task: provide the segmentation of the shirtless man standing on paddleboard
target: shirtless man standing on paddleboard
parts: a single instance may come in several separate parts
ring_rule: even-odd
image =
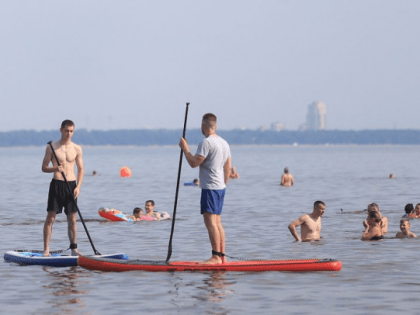
[[[52,227],[57,214],[62,213],[63,207],[67,216],[68,226],[68,233],[72,255],[79,255],[76,236],[77,230],[76,220],[77,216],[77,209],[73,201],[79,196],[84,174],[82,154],[82,148],[71,141],[75,127],[74,123],[70,120],[64,120],[60,128],[61,136],[60,140],[52,143],[55,152],[60,163],[59,167],[49,144],[46,148],[45,155],[42,164],[42,171],[46,173],[53,173],[53,178],[50,185],[48,199],[47,215],[43,230],[44,242],[44,256],[49,256],[50,252],[49,245],[52,233]],[[70,188],[73,192],[73,196],[69,194],[67,186],[61,173],[64,172]],[[75,163],[77,167],[77,182],[74,170]]]
[[[203,116],[201,129],[205,138],[198,146],[196,154],[192,156],[186,139],[181,138],[179,145],[183,151],[187,161],[192,168],[199,166],[199,171],[200,187],[202,188],[201,199],[201,210],[211,243],[212,249],[212,257],[203,263],[216,264],[224,262],[225,239],[225,235],[221,220],[221,215],[224,199],[226,186],[229,180],[231,165],[231,154],[229,145],[226,141],[216,134],[217,124],[217,119],[214,114],[208,113]]]
[[[291,223],[288,227],[292,235],[295,237],[296,241],[314,241],[320,239],[321,229],[321,218],[325,211],[325,203],[321,201],[315,201],[313,211],[311,214],[307,214],[303,215]],[[296,230],[296,226],[301,226],[301,239]]]

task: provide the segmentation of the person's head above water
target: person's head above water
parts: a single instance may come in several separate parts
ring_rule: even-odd
[[[287,174],[289,173],[289,171],[288,167],[285,167],[284,169],[284,173]]]
[[[149,213],[153,212],[155,206],[155,202],[152,200],[147,200],[145,203],[146,212]]]
[[[319,216],[322,216],[324,214],[325,210],[326,207],[324,202],[322,201],[315,201],[314,204],[314,213]]]
[[[409,214],[413,212],[414,208],[413,204],[409,203],[410,204],[406,204],[405,209],[404,209],[407,214]]]
[[[370,219],[375,222],[379,222],[381,221],[381,217],[379,213],[376,211],[371,211],[369,214],[369,219]]]
[[[379,212],[379,208],[378,204],[374,203],[370,203],[367,208],[368,212],[374,211]]]
[[[406,218],[402,218],[404,219],[401,219],[400,224],[400,230],[404,233],[406,234],[409,230],[410,228],[411,223],[410,225],[410,220]]]
[[[135,207],[133,210],[133,214],[134,216],[139,218],[140,217],[143,215],[143,209],[142,209],[139,207]]]

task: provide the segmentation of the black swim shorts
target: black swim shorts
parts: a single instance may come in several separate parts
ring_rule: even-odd
[[[77,212],[76,204],[73,201],[73,195],[69,194],[67,186],[65,182],[60,180],[52,179],[49,190],[48,199],[48,204],[47,211],[54,211],[58,214],[62,212],[64,206],[64,211],[66,215]],[[76,181],[68,181],[68,184],[72,193],[76,187]],[[77,198],[76,201],[77,204]]]

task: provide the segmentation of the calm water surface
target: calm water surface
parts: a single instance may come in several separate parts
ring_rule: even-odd
[[[6,314],[118,314],[122,312],[154,312],[162,314],[249,314],[257,312],[267,314],[337,313],[356,314],[392,314],[403,311],[409,314],[419,313],[420,277],[417,267],[419,256],[420,239],[401,240],[393,238],[397,232],[405,203],[419,203],[420,170],[418,166],[419,146],[263,146],[238,147],[232,146],[233,161],[242,178],[230,182],[226,197],[223,219],[227,237],[227,255],[252,259],[333,258],[341,260],[344,268],[339,272],[299,273],[266,272],[262,273],[206,272],[150,273],[146,272],[106,273],[89,271],[78,267],[58,268],[1,263],[0,312]],[[129,213],[136,206],[143,207],[146,199],[155,199],[157,210],[172,212],[180,150],[174,147],[83,147],[86,175],[78,203],[96,248],[103,254],[123,252],[135,259],[165,260],[172,221],[127,223],[123,222],[107,222],[96,213],[101,206],[113,207]],[[42,230],[46,212],[47,191],[51,175],[40,172],[45,147],[27,148],[0,148],[0,232],[2,253],[12,249],[42,249]],[[201,191],[197,188],[181,186],[179,197],[171,260],[197,260],[209,258],[211,250],[198,205]],[[314,200],[322,200],[328,205],[323,220],[322,241],[311,243],[297,243],[288,231],[287,225],[303,213],[310,212]],[[355,211],[365,209],[369,202],[377,202],[389,220],[389,234],[387,240],[376,242],[361,242],[363,214]],[[52,238],[52,250],[68,249],[67,227],[64,215],[58,215]],[[278,186],[282,170],[286,165],[295,177],[295,186],[290,189]],[[92,254],[92,249],[79,221],[79,249],[86,254]],[[193,181],[199,170],[190,168],[184,161],[181,182]],[[119,178],[119,167],[129,165],[134,175],[130,178]],[[412,231],[420,235],[420,220],[412,220]],[[387,179],[390,173],[397,174],[394,180]],[[95,169],[99,176],[88,176]]]

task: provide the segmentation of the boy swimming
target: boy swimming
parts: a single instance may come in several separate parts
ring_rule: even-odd
[[[400,228],[401,232],[397,232],[396,237],[399,238],[416,238],[417,236],[416,234],[410,231],[410,220],[406,218],[402,218],[400,222]]]

